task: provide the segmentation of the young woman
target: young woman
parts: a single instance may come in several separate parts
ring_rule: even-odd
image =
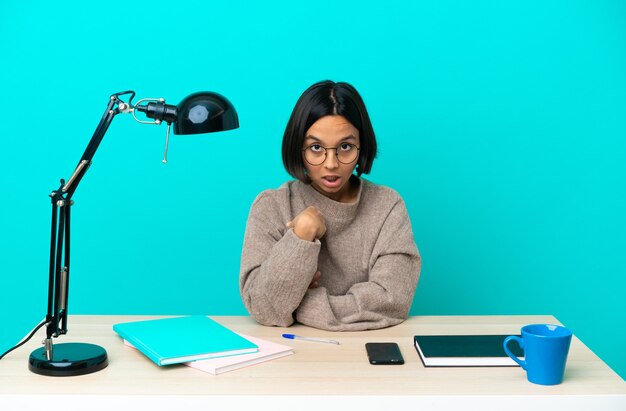
[[[286,169],[296,180],[288,181],[279,188],[261,192],[252,205],[247,223],[241,261],[240,290],[244,304],[252,317],[262,324],[272,326],[289,326],[296,321],[316,328],[339,331],[350,331],[381,328],[399,324],[407,318],[420,273],[421,261],[414,239],[406,207],[401,197],[392,189],[372,183],[360,177],[371,170],[377,147],[374,132],[362,98],[350,84],[324,81],[315,84],[305,91],[297,102],[287,125],[282,144],[283,163]]]

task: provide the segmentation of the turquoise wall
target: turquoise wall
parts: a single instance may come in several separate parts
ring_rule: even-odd
[[[240,112],[241,128],[224,134],[174,137],[170,145],[170,164],[161,164],[165,127],[139,125],[129,116],[117,116],[74,198],[72,242],[73,252],[70,312],[88,314],[246,314],[238,293],[239,256],[248,209],[258,191],[277,186],[287,179],[279,158],[282,132],[297,97],[311,83],[327,78],[352,82],[364,95],[379,138],[380,153],[369,179],[398,189],[407,202],[424,267],[411,314],[553,314],[622,376],[626,376],[623,342],[626,338],[626,216],[626,4],[622,1],[404,1],[386,3],[338,2],[177,2],[174,9],[163,2],[149,8],[146,2],[66,5],[55,2],[3,1],[0,6],[0,75],[2,110],[0,176],[3,190],[0,245],[3,281],[1,351],[18,341],[45,314],[50,210],[47,194],[70,176],[100,118],[111,93],[134,88],[140,97],[164,97],[174,104],[191,92],[210,89],[228,96]]]

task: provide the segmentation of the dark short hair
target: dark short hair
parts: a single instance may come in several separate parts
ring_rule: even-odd
[[[308,182],[302,151],[306,132],[320,118],[331,115],[339,115],[345,117],[353,126],[359,130],[360,146],[356,169],[357,175],[368,174],[372,167],[377,151],[376,139],[366,107],[360,95],[354,87],[347,83],[327,80],[313,84],[301,95],[294,108],[286,127],[282,144],[282,156],[285,169],[292,176],[304,182]]]

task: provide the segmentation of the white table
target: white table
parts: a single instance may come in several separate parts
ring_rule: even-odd
[[[101,345],[108,351],[110,366],[97,373],[75,377],[47,377],[31,373],[26,366],[30,352],[39,347],[44,335],[43,329],[28,343],[0,361],[0,410],[46,408],[55,403],[59,409],[91,409],[169,409],[185,409],[219,403],[236,404],[256,409],[266,403],[274,408],[309,409],[390,409],[397,407],[432,409],[462,408],[466,409],[553,409],[626,410],[626,383],[574,335],[572,341],[563,384],[555,386],[541,386],[527,382],[524,371],[517,367],[461,368],[424,368],[413,346],[413,334],[517,334],[523,325],[531,323],[559,323],[553,316],[434,316],[412,317],[398,326],[380,330],[336,333],[323,331],[300,325],[284,328],[260,326],[248,317],[211,317],[217,321],[238,332],[293,346],[295,355],[215,376],[181,365],[158,367],[139,352],[124,345],[112,328],[114,323],[162,317],[150,316],[69,316],[69,333],[54,342],[86,342]],[[405,365],[375,366],[368,364],[364,344],[378,341],[398,342],[405,359]],[[340,346],[282,339],[282,332],[340,340]]]

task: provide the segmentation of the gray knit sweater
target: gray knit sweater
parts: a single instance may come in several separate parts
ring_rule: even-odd
[[[241,260],[240,289],[243,302],[252,317],[263,325],[288,326],[296,321],[316,328],[338,331],[351,331],[381,328],[399,324],[407,318],[420,273],[421,261],[414,239],[405,204],[401,197],[392,189],[359,179],[360,185],[356,203],[341,203],[327,198],[312,187],[297,180],[287,182],[277,189],[260,192],[252,205],[247,223]],[[313,242],[300,239],[286,224],[307,207],[314,205],[324,215],[327,231],[322,238]],[[321,277],[317,288],[308,289],[314,273],[321,270]]]

